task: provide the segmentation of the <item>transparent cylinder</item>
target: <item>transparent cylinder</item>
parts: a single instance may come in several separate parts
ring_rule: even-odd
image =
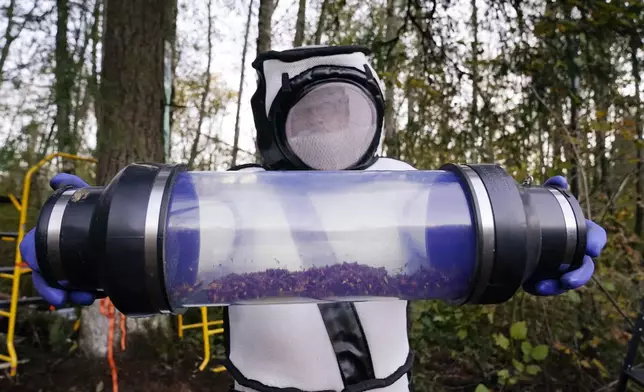
[[[165,239],[165,281],[171,304],[175,308],[188,307],[275,303],[382,300],[392,298],[409,300],[420,299],[456,300],[466,296],[471,287],[476,263],[476,239],[472,213],[463,188],[456,175],[445,171],[358,171],[263,172],[185,172],[179,175],[171,192]]]

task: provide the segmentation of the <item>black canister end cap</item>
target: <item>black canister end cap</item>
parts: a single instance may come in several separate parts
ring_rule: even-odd
[[[35,239],[36,256],[40,273],[45,281],[50,286],[61,290],[91,292],[98,298],[102,298],[106,295],[101,288],[96,275],[97,271],[97,258],[93,252],[93,248],[89,242],[89,233],[94,209],[102,191],[102,187],[89,187],[77,189],[69,186],[57,190],[50,196],[41,208],[35,231]]]
[[[491,164],[461,165],[448,164],[440,168],[455,173],[462,182],[473,210],[477,233],[477,265],[473,280],[471,294],[461,303],[474,304],[495,304],[505,302],[513,296],[522,284],[527,263],[528,235],[527,237],[528,224],[523,202],[515,180],[499,166]]]
[[[176,173],[184,170],[186,166],[142,163],[134,163],[123,169],[105,189],[96,210],[92,233],[92,238],[98,249],[97,253],[102,255],[100,270],[101,285],[119,311],[130,317],[140,317],[163,313],[170,313],[171,309],[165,287],[163,249],[166,211],[168,207],[169,195]]]

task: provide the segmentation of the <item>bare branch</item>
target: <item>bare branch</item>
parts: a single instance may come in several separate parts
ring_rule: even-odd
[[[232,156],[232,166],[236,165],[240,131],[239,127],[240,119],[241,104],[244,82],[246,58],[248,46],[249,34],[252,11],[253,0],[250,0],[249,3],[247,20],[246,25],[244,43],[242,53],[241,68],[241,72],[238,93],[236,117],[235,123]]]
[[[581,167],[580,163],[582,162],[581,155],[576,145],[576,142],[562,119],[552,110],[538,93],[532,84],[530,86],[531,91],[535,96],[542,104],[553,116],[553,117],[560,125],[568,139],[576,159],[579,164],[579,168],[584,189],[585,197],[587,219],[592,219],[592,214],[591,210],[589,194],[589,190],[586,171]]]
[[[222,140],[217,136],[203,135],[205,139],[215,143],[220,144],[232,149],[233,145]],[[238,152],[241,152],[246,154],[250,156],[255,156],[255,153],[241,148],[237,147]]]
[[[636,168],[625,174],[617,190],[606,204],[602,212],[599,216],[600,216],[599,223],[603,222],[607,213],[609,209],[617,199],[623,191],[626,185],[630,178],[636,172]]]
[[[213,45],[212,40],[213,29],[212,4],[212,0],[208,0],[208,19],[207,40],[208,44],[207,55],[208,57],[206,70],[204,74],[205,80],[205,84],[199,108],[199,115],[195,138],[194,138],[187,166],[191,168],[198,154],[198,148],[202,130],[203,122],[206,115],[206,107],[207,99],[210,93],[211,76],[210,73],[211,69]]]
[[[323,0],[321,4],[316,30],[314,36],[314,45],[320,45],[321,41],[322,34],[325,23],[327,10],[328,6],[328,0]]]
[[[13,42],[18,38],[22,31],[29,22],[40,22],[47,15],[51,12],[51,10],[38,17],[34,17],[34,13],[40,3],[35,2],[32,7],[23,17],[23,22],[19,25],[15,34],[11,34],[11,29],[16,26],[14,16],[15,0],[12,0],[7,10],[7,13],[9,21],[4,36],[5,44],[0,52],[0,81],[2,81],[3,70],[5,62],[8,57],[10,47]]]

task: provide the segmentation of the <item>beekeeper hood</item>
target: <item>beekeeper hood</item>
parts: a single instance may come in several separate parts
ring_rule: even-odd
[[[275,170],[330,170],[363,169],[374,162],[381,135],[384,104],[379,79],[367,61],[368,49],[357,46],[312,46],[280,51],[271,51],[260,54],[253,63],[258,75],[257,89],[251,100],[257,135],[257,145],[266,167]]]

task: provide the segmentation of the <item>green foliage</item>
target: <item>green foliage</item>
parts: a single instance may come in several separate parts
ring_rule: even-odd
[[[609,231],[609,244],[596,263],[596,275],[619,306],[633,319],[643,293],[642,234],[633,230],[642,214],[636,207],[642,197],[636,184],[637,163],[641,161],[642,133],[641,72],[644,11],[640,1],[477,1],[477,19],[466,13],[472,2],[434,1],[428,2],[329,0],[322,22],[323,44],[364,44],[372,49],[371,61],[381,80],[394,82],[394,101],[386,103],[394,110],[397,131],[386,147],[397,146],[396,155],[421,169],[434,169],[447,162],[497,162],[519,181],[531,174],[537,183],[557,174],[567,175],[591,216]],[[429,300],[412,303],[410,340],[417,357],[414,379],[417,391],[470,390],[528,390],[595,391],[610,383],[618,373],[630,334],[622,317],[595,282],[555,298],[532,297],[520,291],[512,300],[497,306],[455,307]],[[53,46],[50,41],[33,43],[40,54],[32,61],[12,45],[13,65],[2,70],[7,93],[0,97],[0,112],[7,123],[0,148],[0,194],[18,193],[25,170],[53,148],[55,107],[49,87],[34,93],[34,81],[51,80]],[[173,155],[184,162],[195,135],[200,99],[206,80],[213,82],[204,113],[207,120],[195,168],[212,168],[227,160],[230,149],[222,147],[220,116],[236,96],[217,73],[204,78],[198,37],[180,37],[177,47],[180,74],[175,80],[173,116]],[[73,121],[78,121],[82,152],[91,153],[93,96],[91,82],[95,63],[91,60],[76,72]],[[48,189],[47,180],[58,167],[50,165],[34,181],[30,226]],[[85,22],[74,20],[78,30],[70,33],[70,50],[77,56],[84,44],[101,38],[82,39],[92,18],[84,14]],[[65,345],[64,323],[54,320],[36,335]],[[16,230],[18,216],[9,206],[2,206],[0,231]],[[28,30],[49,31],[53,19],[31,17]],[[190,329],[181,343],[200,349],[200,331]],[[0,265],[11,265],[15,246],[3,243]],[[93,177],[92,167],[80,165],[77,172],[87,179]],[[395,21],[395,38],[387,39],[388,20]],[[186,322],[197,321],[198,312],[188,312]],[[220,318],[220,309],[212,309],[212,319]],[[28,278],[22,294],[31,294]],[[473,54],[475,34],[479,45]]]
[[[520,322],[517,322],[513,324],[510,328],[510,336],[515,340],[522,340],[526,339],[527,333],[527,329],[525,320]]]
[[[535,376],[541,372],[541,369],[539,365],[531,364],[526,367],[526,373],[532,376]]]
[[[579,302],[569,296],[550,298],[534,297],[520,294],[505,304],[494,306],[459,308],[432,302],[413,303],[412,307],[413,325],[411,333],[412,344],[419,356],[415,378],[418,390],[442,390],[441,386],[476,382],[492,390],[523,390],[541,385],[546,378],[563,390],[570,390],[579,386],[584,390],[608,383],[619,370],[628,337],[622,330],[622,320],[596,285],[590,284],[578,292]],[[593,303],[601,309],[597,315],[580,316],[576,309],[591,307]],[[630,297],[628,286],[616,286],[617,296],[626,308],[624,293]],[[468,335],[462,340],[458,335],[464,335]],[[515,318],[523,314],[521,321]]]
[[[506,350],[510,347],[510,342],[503,334],[499,333],[494,335],[494,338],[497,345],[503,349]]]
[[[481,384],[478,384],[474,392],[488,392],[489,390],[485,385]]]
[[[72,323],[68,320],[61,317],[52,317],[50,323],[48,323],[48,335],[46,338],[54,352],[64,352],[65,348],[69,347],[70,339],[72,332]]]
[[[548,350],[549,350],[547,345],[539,344],[541,345],[537,345],[531,352],[531,355],[534,360],[541,361],[545,360],[548,354]]]

